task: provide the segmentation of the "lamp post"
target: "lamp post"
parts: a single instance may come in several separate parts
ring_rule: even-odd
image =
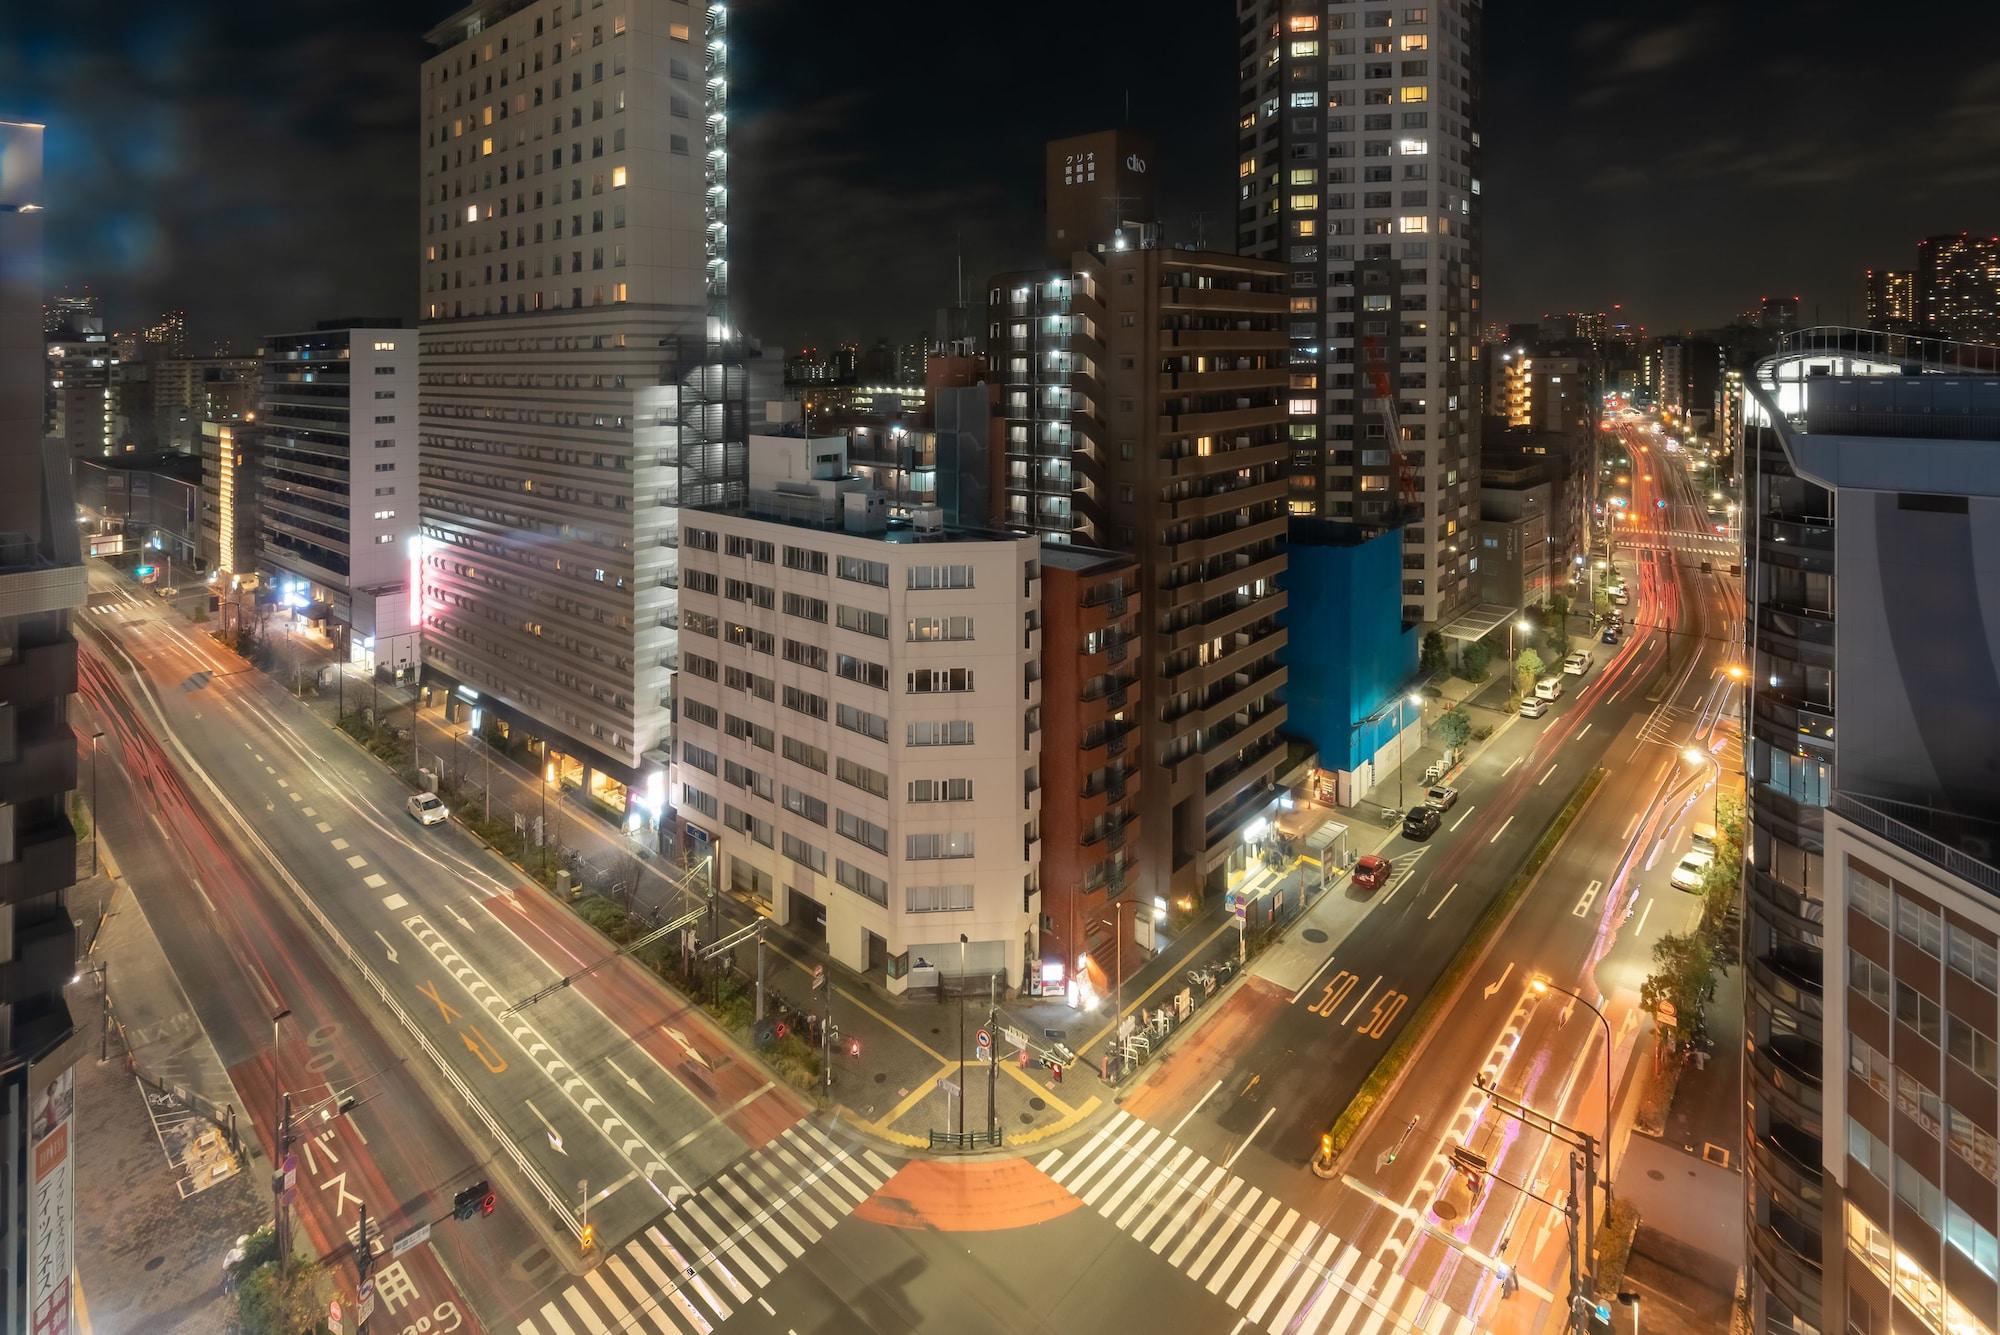
[[[1509,671],[1511,675],[1516,654],[1515,641],[1515,631],[1525,634],[1530,632],[1532,628],[1525,618],[1519,618],[1509,624]]]
[[[100,820],[96,779],[98,744],[104,733],[100,730],[91,733],[90,774],[91,868],[91,876],[98,874],[98,827]]]
[[[1612,1123],[1612,1076],[1613,1042],[1608,1020],[1599,1008],[1574,991],[1555,983],[1543,975],[1536,975],[1530,982],[1530,990],[1539,996],[1552,990],[1568,996],[1588,1009],[1595,1015],[1603,1029],[1606,1043],[1606,1054],[1604,1072],[1604,1105],[1605,1109],[1604,1148],[1604,1172],[1603,1179],[1607,1219],[1613,1202]]]
[[[964,1132],[964,1112],[966,1099],[964,1026],[968,936],[960,932],[959,939],[961,950],[961,967],[959,976],[958,1039],[959,1069],[959,1090],[957,1102],[957,1133],[962,1139]]]

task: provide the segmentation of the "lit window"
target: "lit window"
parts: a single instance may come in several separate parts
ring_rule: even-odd
[[[613,36],[623,35],[627,29],[627,18],[623,15],[614,16],[613,23]]]
[[[494,150],[494,145],[492,137],[487,137],[482,140],[481,151],[481,156],[488,156],[492,154]]]
[[[627,169],[623,166],[615,166],[612,171],[612,188],[624,188],[627,182]]]
[[[1311,193],[1290,195],[1289,202],[1289,207],[1296,211],[1309,212],[1316,209],[1318,202],[1318,195]]]
[[[1291,15],[1288,20],[1288,27],[1290,31],[1297,33],[1318,31],[1319,23],[1318,15]]]
[[[1405,233],[1421,233],[1427,231],[1429,221],[1427,217],[1421,215],[1400,217],[1398,221],[1399,231]]]
[[[1428,88],[1422,85],[1409,85],[1399,88],[1399,100],[1404,103],[1420,103],[1428,101]]]
[[[1410,137],[1399,140],[1398,151],[1405,156],[1421,156],[1428,154],[1428,142],[1426,138],[1420,137]]]
[[[376,351],[395,351],[397,344],[393,341],[378,341],[374,341],[373,348]]]
[[[1399,38],[1400,50],[1407,52],[1428,50],[1428,36],[1424,34],[1405,34]]]
[[[1310,186],[1317,183],[1317,168],[1294,168],[1290,174],[1290,183],[1295,186],[1304,185]]]
[[[669,34],[672,39],[677,41],[686,42],[690,40],[690,30],[688,25],[680,23],[671,23],[669,27]]]
[[[1311,416],[1317,413],[1318,407],[1316,399],[1290,399],[1290,412],[1295,415]]]
[[[466,222],[472,222],[477,221],[478,215],[478,208],[476,204],[469,204],[466,209]]]
[[[628,285],[624,282],[619,282],[614,285],[614,300],[618,302],[624,302],[628,300]]]
[[[1319,100],[1318,93],[1314,91],[1303,91],[1290,94],[1290,106],[1296,109],[1317,107]]]
[[[1239,161],[1239,178],[1246,178],[1254,174],[1256,167],[1255,158]]]
[[[1290,51],[1292,58],[1308,58],[1316,56],[1319,50],[1319,42],[1312,40],[1292,41]]]
[[[1294,221],[1294,227],[1295,235],[1302,237],[1309,237],[1317,234],[1317,221],[1313,219],[1299,219]]]

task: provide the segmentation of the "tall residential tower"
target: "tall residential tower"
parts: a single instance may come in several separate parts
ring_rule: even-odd
[[[657,818],[663,792],[673,673],[677,664],[679,506],[742,502],[746,387],[727,314],[725,8],[682,0],[482,0],[435,28],[422,73],[422,300],[420,410],[422,616],[426,678],[550,749],[563,778],[618,809],[635,796]]]
[[[1476,548],[1469,531],[1477,519],[1479,463],[1477,367],[1481,272],[1480,125],[1483,5],[1480,0],[1366,6],[1326,0],[1241,0],[1239,7],[1239,252],[1285,263],[1291,376],[1291,513],[1371,530],[1403,525],[1403,607],[1407,621],[1445,622],[1476,600]]]

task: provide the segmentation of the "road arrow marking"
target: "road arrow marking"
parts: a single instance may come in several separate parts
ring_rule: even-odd
[[[1500,978],[1483,990],[1483,996],[1487,999],[1491,999],[1504,984],[1512,969],[1513,963],[1509,962]]]
[[[559,1153],[566,1154],[561,1137],[549,1121],[535,1106],[531,1100],[523,1100],[527,1107],[545,1127],[547,1137],[552,1147]]]
[[[607,1063],[616,1074],[624,1080],[633,1090],[650,1103],[654,1101],[652,1097],[636,1079],[621,1068],[614,1059],[607,1057]]]
[[[508,1064],[474,1026],[461,1033],[462,1040],[469,1051],[473,1053],[490,1073],[497,1074],[504,1072]],[[561,1146],[558,1138],[556,1148],[560,1150]]]
[[[668,1027],[663,1031],[682,1048],[688,1058],[694,1061],[706,1069],[710,1069],[707,1061],[691,1044],[684,1034],[676,1028]]]
[[[374,933],[383,945],[389,962],[393,964],[398,962],[398,954],[379,930]]]

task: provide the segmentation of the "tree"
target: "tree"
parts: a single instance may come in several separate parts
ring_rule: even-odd
[[[1740,850],[1743,829],[1744,805],[1741,798],[1732,793],[1718,793],[1715,804],[1715,823],[1720,834]]]
[[[1465,645],[1461,653],[1461,665],[1459,674],[1467,680],[1477,682],[1485,679],[1492,654],[1491,648],[1482,641],[1474,641]]]
[[[1443,638],[1437,630],[1426,633],[1421,642],[1419,667],[1421,672],[1427,675],[1434,674],[1445,665],[1445,650]]]
[[[1549,616],[1554,619],[1554,623],[1559,626],[1564,625],[1571,609],[1571,603],[1567,595],[1557,593],[1548,598],[1547,609]]]
[[[1462,708],[1455,707],[1439,716],[1431,730],[1442,746],[1455,750],[1463,746],[1470,735],[1471,721]]]
[[[1531,647],[1522,650],[1514,662],[1514,677],[1517,694],[1525,697],[1531,692],[1537,679],[1545,672],[1546,666],[1540,655]]]
[[[1642,1007],[1654,1014],[1665,1038],[1665,1051],[1680,1058],[1706,1044],[1705,1006],[1714,998],[1717,984],[1713,947],[1707,935],[1700,930],[1664,936],[1654,944],[1655,969],[1642,983],[1640,998]],[[1671,1015],[1663,1014],[1664,1007],[1671,1007]]]
[[[321,1263],[294,1257],[288,1267],[279,1267],[269,1224],[246,1240],[244,1258],[229,1269],[226,1279],[232,1281],[235,1313],[233,1328],[242,1335],[308,1335],[321,1329],[320,1320],[333,1289],[329,1275]]]
[[[1597,617],[1606,617],[1610,615],[1613,607],[1612,601],[1607,590],[1601,587],[1595,591],[1593,598],[1593,608]]]

